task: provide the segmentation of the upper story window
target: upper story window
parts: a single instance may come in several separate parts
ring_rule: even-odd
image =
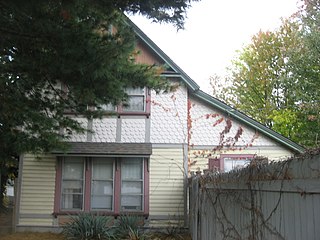
[[[150,96],[148,90],[145,88],[128,88],[126,91],[127,95],[128,93],[128,98],[126,102],[117,106],[111,105],[113,104],[102,105],[101,107],[103,111],[113,112],[117,112],[119,114],[128,115],[133,114],[131,115],[144,114],[149,114],[150,112]]]
[[[126,91],[128,95],[128,99],[127,103],[123,106],[123,111],[126,112],[144,112],[146,108],[146,89],[144,88],[128,88]]]

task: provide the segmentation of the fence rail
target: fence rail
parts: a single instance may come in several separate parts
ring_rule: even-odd
[[[320,231],[320,155],[309,157],[292,159],[283,162],[266,165],[255,164],[240,171],[225,174],[209,173],[192,177],[189,182],[189,205],[190,229],[193,240],[248,239],[288,239],[292,240],[309,239],[319,239]]]

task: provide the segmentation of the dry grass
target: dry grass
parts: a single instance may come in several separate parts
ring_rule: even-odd
[[[14,233],[16,234],[11,234],[3,236],[0,236],[0,240],[65,240],[64,236],[62,234],[46,233]],[[191,240],[191,238],[188,234],[182,235],[178,235],[174,237],[172,236],[167,236],[164,234],[156,234],[152,236],[151,235],[150,240]]]
[[[65,240],[62,234],[46,233],[17,233],[13,234],[5,235],[4,237],[0,237],[1,240]]]

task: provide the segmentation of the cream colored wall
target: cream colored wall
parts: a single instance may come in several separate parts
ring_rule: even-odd
[[[271,161],[279,161],[284,160],[293,155],[292,152],[280,146],[274,146],[270,147],[253,147],[241,150],[227,150],[217,151],[213,152],[211,148],[201,148],[193,149],[189,151],[189,172],[195,172],[199,170],[203,171],[204,169],[208,169],[208,162],[209,158],[215,158],[215,157],[219,158],[220,154],[253,154],[257,156],[262,156],[266,157]]]
[[[56,158],[50,155],[42,156],[39,160],[32,155],[28,154],[23,156],[23,168],[18,170],[22,173],[19,213],[17,225],[44,226],[52,226],[54,220],[52,215],[53,211],[54,203],[55,179],[55,170]]]
[[[150,159],[150,187],[149,191],[150,197],[150,219],[182,217],[184,212],[183,178],[184,174],[183,167],[183,147],[178,145],[174,148],[171,146],[165,145],[153,149],[153,152]],[[56,158],[50,155],[41,157],[41,159],[37,159],[32,155],[27,154],[23,158],[21,193],[18,222],[18,226],[55,226],[55,220],[52,215],[54,207],[55,173],[55,168]]]
[[[167,217],[182,216],[184,212],[183,179],[184,174],[183,167],[183,151],[182,147],[180,148],[153,148],[153,152],[150,159],[150,219],[157,217]]]

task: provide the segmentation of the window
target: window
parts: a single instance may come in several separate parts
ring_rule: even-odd
[[[246,167],[254,157],[256,155],[252,154],[222,154],[219,158],[209,159],[209,169],[211,170],[215,170],[221,172],[228,172],[232,170],[240,169]]]
[[[121,171],[121,210],[142,210],[143,192],[143,166],[141,162],[141,159],[137,158],[132,159],[126,158],[122,160]]]
[[[128,100],[124,106],[123,107],[123,111],[126,112],[144,112],[145,110],[145,101],[146,103],[145,96],[145,88],[128,88],[126,92],[127,92],[128,96]]]
[[[92,167],[91,190],[91,209],[94,210],[101,210],[99,209],[112,210],[113,208],[113,198],[114,196],[113,191],[114,165],[113,167],[114,159],[112,158],[92,158]]]
[[[148,214],[149,196],[148,198],[149,186],[148,158],[138,157],[124,157],[120,158],[112,157],[63,157],[58,160],[57,176],[56,179],[55,210],[55,214],[65,214],[82,211],[88,212],[93,211],[105,212],[116,215],[125,212],[138,212],[144,214]]]
[[[104,111],[112,112],[116,112],[119,114],[149,114],[150,112],[150,96],[146,88],[129,88],[125,91],[128,95],[128,100],[124,103],[122,105],[116,106],[109,104],[105,105],[101,105],[101,109]]]
[[[62,179],[61,208],[68,210],[81,210],[83,206],[83,194],[84,176],[83,172],[84,172],[83,164],[84,162],[82,158],[76,159],[71,158],[67,158],[63,163]]]

